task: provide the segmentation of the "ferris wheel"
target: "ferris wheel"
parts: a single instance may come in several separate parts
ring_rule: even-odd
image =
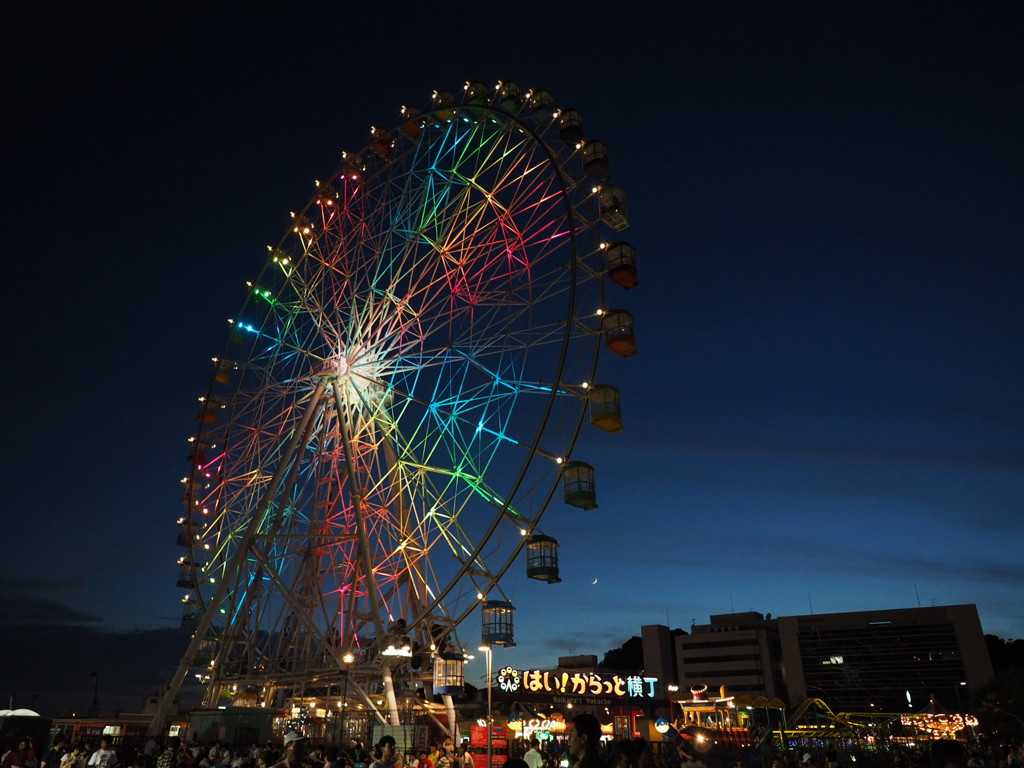
[[[274,246],[231,323],[226,350],[214,360],[213,382],[203,398],[184,486],[178,585],[186,589],[185,618],[195,622],[195,633],[165,698],[171,700],[190,668],[207,684],[207,707],[229,698],[267,707],[341,679],[384,722],[397,723],[397,698],[429,676],[433,660],[462,652],[457,628],[489,605],[507,614],[513,607],[502,592],[501,580],[526,548],[528,576],[558,582],[557,542],[538,526],[554,494],[583,509],[596,506],[592,469],[571,456],[589,407],[592,422],[612,432],[621,428],[616,390],[594,382],[601,346],[627,357],[636,350],[630,313],[604,307],[607,277],[625,288],[636,284],[635,250],[608,235],[628,225],[624,193],[611,183],[605,144],[584,139],[580,115],[555,106],[550,94],[505,83],[493,89],[469,82],[460,101],[441,91],[422,112],[405,107],[393,128],[372,128],[370,141],[323,181]],[[493,642],[512,644],[499,628]],[[383,706],[370,694],[384,692]]]

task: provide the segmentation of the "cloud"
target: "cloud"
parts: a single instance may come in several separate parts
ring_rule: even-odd
[[[65,712],[82,712],[91,705],[95,685],[101,714],[113,714],[115,710],[130,712],[142,711],[145,700],[166,685],[186,646],[189,632],[178,628],[119,633],[103,631],[77,623],[7,623],[7,630],[0,633],[0,658],[19,661],[0,665],[0,690],[13,693],[15,705],[30,707],[46,717],[58,716]],[[52,603],[46,603],[51,618],[66,613],[80,617],[77,611]],[[4,600],[0,609],[7,612],[9,603],[18,601]],[[29,616],[36,617],[39,611],[29,611]]]
[[[42,578],[19,576],[13,576],[4,578],[5,591],[9,593],[58,593],[65,594],[72,591],[81,591],[89,586],[89,581],[82,579],[58,579],[42,577]]]
[[[0,597],[0,627],[7,628],[57,626],[100,623],[103,619],[52,600],[21,597]]]
[[[833,575],[889,577],[904,579],[911,573],[917,578],[931,577],[945,581],[950,580],[950,562],[948,553],[936,551],[933,555],[913,551],[921,544],[901,539],[893,541],[884,537],[868,546],[860,545],[848,535],[833,541],[825,540],[813,530],[800,531],[789,528],[782,532],[720,528],[700,531],[702,546],[686,549],[685,562],[674,552],[663,553],[617,549],[604,554],[605,563],[628,567],[643,566],[649,574],[652,569],[676,568],[696,570],[740,563],[747,571],[778,575],[785,574],[802,575],[810,568],[818,568]],[[956,582],[983,585],[1024,585],[1024,563],[997,560],[976,552],[964,551],[959,554],[956,563]],[[719,552],[724,549],[733,553],[731,560],[723,561]],[[635,601],[624,608],[637,605]]]

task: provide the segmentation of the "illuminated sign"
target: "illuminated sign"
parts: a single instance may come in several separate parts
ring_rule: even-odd
[[[470,729],[470,747],[487,747],[487,730],[486,726],[472,725]],[[508,745],[508,739],[506,731],[503,726],[492,726],[491,737],[491,745],[492,749],[506,749]]]
[[[587,696],[602,696],[623,699],[654,698],[658,678],[633,675],[624,677],[594,673],[551,670],[520,670],[506,666],[498,672],[497,681],[500,690],[507,693],[560,694]]]
[[[564,719],[551,719],[533,718],[525,719],[513,716],[509,718],[508,723],[509,728],[516,731],[524,731],[528,734],[538,731],[557,732],[563,732],[567,729]]]

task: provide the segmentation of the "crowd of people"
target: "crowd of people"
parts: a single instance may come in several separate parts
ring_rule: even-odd
[[[752,750],[699,755],[685,742],[660,744],[656,749],[641,738],[602,741],[599,721],[589,714],[575,716],[565,738],[548,741],[514,739],[509,745],[504,768],[1024,768],[1024,744],[984,745],[946,741],[917,747],[899,747],[862,756],[830,747],[789,750]],[[60,736],[40,755],[32,738],[23,737],[3,752],[0,768],[486,768],[486,755],[473,752],[466,743],[456,744],[449,737],[424,749],[404,750],[387,734],[368,749],[356,738],[343,745],[311,743],[310,739],[295,731],[286,734],[281,745],[270,742],[239,748],[216,741],[208,744],[184,743],[177,737],[170,737],[162,747],[152,738],[140,749],[127,749],[119,756],[109,737],[101,737],[98,746],[84,742],[72,743]]]
[[[40,755],[32,737],[23,737],[4,752],[0,761],[1,768],[113,768],[118,763],[110,738],[102,738],[97,747],[93,748],[84,742],[70,745],[65,737],[58,736],[50,747]]]

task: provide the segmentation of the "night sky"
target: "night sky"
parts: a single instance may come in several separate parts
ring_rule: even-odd
[[[510,579],[518,647],[496,652],[496,663],[542,668],[571,653],[603,654],[653,622],[686,629],[714,614],[750,610],[785,615],[976,602],[984,631],[1007,639],[1024,637],[1024,319],[1024,119],[1024,11],[1016,3],[503,3],[138,4],[115,11],[69,3],[22,8],[4,25],[7,333],[4,561],[0,693],[46,714],[87,707],[97,670],[105,708],[137,709],[142,696],[160,685],[181,648],[175,538],[181,486],[196,410],[232,317],[272,243],[345,150],[363,146],[370,126],[392,123],[401,104],[426,105],[433,89],[458,90],[467,79],[541,87],[583,114],[587,135],[608,143],[614,180],[627,190],[642,285],[619,300],[636,315],[640,354],[628,360],[603,356],[599,378],[622,390],[626,432],[585,431],[574,456],[596,465],[600,509],[585,512],[553,502],[542,527],[561,541],[561,585]]]

